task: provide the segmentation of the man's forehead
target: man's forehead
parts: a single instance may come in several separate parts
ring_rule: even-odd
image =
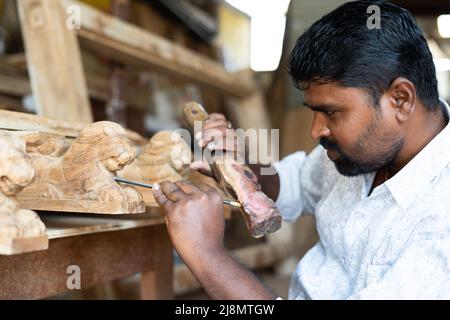
[[[320,83],[316,84],[314,83],[304,89],[304,104],[307,106],[328,106],[339,107],[350,106],[354,104],[367,104],[367,98],[368,94],[367,91],[361,88],[349,87],[345,87],[335,83]]]

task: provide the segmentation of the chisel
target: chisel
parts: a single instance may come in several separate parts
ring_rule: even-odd
[[[153,189],[153,185],[151,184],[147,184],[139,182],[136,182],[125,179],[115,176],[114,179],[116,182],[134,186],[142,187],[146,188]],[[224,204],[236,207],[241,207],[241,205],[239,202],[228,200],[223,200],[223,202]]]

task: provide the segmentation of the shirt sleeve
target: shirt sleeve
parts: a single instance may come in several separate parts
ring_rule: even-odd
[[[368,277],[375,277],[376,281],[373,281],[370,285],[351,296],[350,299],[408,299],[412,300],[425,299],[450,299],[450,231],[448,228],[448,223],[439,223],[439,220],[430,219],[424,221],[417,231],[414,232],[404,250],[397,260],[390,264],[382,265],[372,265],[368,267],[367,273]]]
[[[303,152],[297,152],[286,157],[279,162],[274,164],[280,179],[280,189],[276,204],[284,219],[288,221],[293,222],[300,217],[303,212],[313,213],[322,193],[322,154],[323,148],[319,146],[308,156]]]

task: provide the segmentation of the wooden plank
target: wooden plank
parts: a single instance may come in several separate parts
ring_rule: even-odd
[[[10,74],[0,73],[0,92],[15,96],[24,96],[31,93],[31,87],[29,82],[26,76],[22,75],[14,75]]]
[[[50,240],[49,250],[15,256],[0,256],[0,299],[36,299],[43,298],[67,291],[67,279],[71,275],[67,273],[67,268],[72,265],[80,266],[81,274],[81,288],[87,288],[95,284],[125,277],[140,272],[147,272],[156,269],[161,280],[167,277],[166,273],[172,269],[172,265],[159,265],[163,260],[158,259],[154,252],[156,244],[160,245],[168,241],[168,237],[160,238],[165,226],[160,225],[133,229]],[[149,288],[156,291],[165,290],[173,284],[161,281],[155,285],[150,283]],[[172,254],[166,250],[164,254]]]
[[[15,57],[0,58],[0,93],[4,93],[18,97],[22,97],[31,93],[31,85],[26,70],[26,63],[25,56],[23,56],[25,67],[25,71],[18,68],[13,64],[20,62],[12,62],[13,58],[21,59],[19,55]],[[97,69],[91,70],[92,66],[91,62],[83,61],[86,74],[87,85],[89,97],[95,99],[105,102],[109,101],[111,94],[111,85],[109,75],[99,74]],[[137,80],[133,79],[125,84],[128,91],[133,90],[133,95],[127,95],[123,98],[130,107],[141,109],[147,109],[150,93],[147,88],[138,87]],[[126,70],[137,78],[136,70]]]
[[[145,227],[164,224],[164,217],[160,214],[158,208],[152,213],[140,214],[131,216],[129,215],[123,216],[105,217],[96,215],[78,214],[39,212],[40,217],[46,226],[46,233],[49,239],[56,239],[75,236],[98,233],[125,230],[141,227]]]
[[[230,95],[240,97],[248,96],[256,89],[256,85],[248,79],[227,72],[222,65],[207,57],[185,48],[144,30],[118,19],[77,1],[69,0],[62,0],[64,6],[77,5],[81,10],[81,29],[77,31],[82,43],[92,49],[116,60],[128,64],[133,64],[153,69],[205,85]]]
[[[227,99],[227,110],[230,114],[231,120],[237,128],[241,128],[246,130],[251,128],[258,129],[270,129],[271,125],[270,118],[265,103],[264,96],[262,91],[257,91],[243,99]]]
[[[80,131],[88,125],[87,123],[72,122],[61,120],[55,120],[40,116],[18,112],[1,110],[0,113],[0,129],[23,131],[39,131],[58,134],[73,138],[77,137]]]
[[[72,138],[78,137],[80,131],[89,125],[89,123],[77,122],[71,122],[63,120],[57,120],[35,115],[5,110],[0,110],[0,129],[19,131],[38,131],[57,134]],[[129,130],[126,130],[127,137],[136,145],[143,145],[149,141],[137,133]]]
[[[23,253],[27,252],[44,250],[48,249],[49,245],[49,241],[47,235],[42,235],[40,236],[31,237],[23,238],[0,239],[0,255],[14,255]]]
[[[63,9],[59,0],[18,0],[18,7],[26,53],[33,94],[37,105],[38,114],[47,116],[56,119],[75,121],[92,122],[93,118],[89,102],[78,42],[75,31],[68,28],[66,24],[68,17]]]
[[[165,225],[153,230],[155,241],[153,241],[151,249],[153,260],[153,269],[141,273],[141,299],[148,300],[172,299],[174,295],[173,284],[174,269],[173,266],[173,250]]]

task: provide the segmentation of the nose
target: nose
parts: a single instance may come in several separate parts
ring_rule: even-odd
[[[325,118],[325,116],[318,112],[314,112],[314,115],[312,123],[310,132],[310,136],[315,140],[319,140],[319,139],[324,137],[328,137],[332,134],[327,126],[327,122]]]

